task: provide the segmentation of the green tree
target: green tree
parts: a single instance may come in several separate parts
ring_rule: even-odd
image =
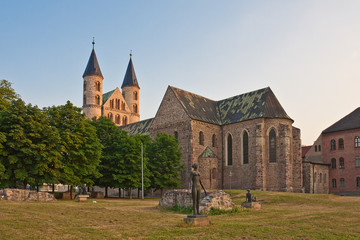
[[[185,166],[181,163],[181,154],[177,140],[173,136],[162,133],[158,133],[155,138],[150,145],[148,150],[148,154],[150,161],[149,165],[151,173],[151,187],[157,189],[161,189],[161,195],[163,195],[163,188],[175,188],[180,187],[180,173]]]
[[[100,186],[105,188],[105,197],[108,196],[107,192],[108,187],[122,187],[122,179],[119,174],[125,167],[122,147],[125,144],[129,137],[128,137],[126,132],[121,130],[109,119],[104,117],[97,118],[99,119],[94,118],[91,122],[92,125],[96,127],[96,132],[100,142],[103,146],[101,158],[101,162],[99,166],[99,171],[102,175],[95,183]]]
[[[6,80],[0,80],[0,111],[10,106],[12,100],[15,100],[19,99],[19,96],[14,90],[11,86],[11,83]]]
[[[0,129],[3,143],[0,152],[1,163],[0,169],[5,170],[1,176],[1,180],[0,184],[3,186],[16,186],[17,182],[21,182],[25,188],[27,184],[35,186],[45,182],[53,183],[58,181],[61,165],[59,159],[61,158],[59,145],[60,141],[59,135],[56,129],[50,126],[45,114],[36,106],[27,105],[21,100],[14,100],[9,107],[0,112]]]
[[[101,176],[98,170],[98,168],[100,161],[102,146],[96,134],[96,128],[91,125],[89,121],[85,120],[85,115],[81,113],[81,108],[75,107],[69,100],[65,105],[49,107],[45,109],[49,118],[51,126],[57,128],[61,138],[61,142],[62,150],[61,154],[62,168],[62,172],[60,182],[64,184],[71,185],[71,195],[73,186],[79,186],[84,184],[93,185],[95,179]]]

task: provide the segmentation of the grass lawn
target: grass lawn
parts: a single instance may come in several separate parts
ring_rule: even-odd
[[[240,209],[240,213],[210,216],[211,226],[206,228],[191,227],[183,223],[183,218],[187,216],[158,208],[158,199],[147,199],[143,200],[133,199],[105,199],[80,203],[74,201],[38,202],[20,202],[0,201],[0,239],[138,239],[360,239],[360,197],[345,197],[330,195],[319,195],[288,193],[254,191],[258,200],[263,200],[261,211],[241,209],[240,204],[244,201],[245,191],[227,191],[232,195],[233,201]]]

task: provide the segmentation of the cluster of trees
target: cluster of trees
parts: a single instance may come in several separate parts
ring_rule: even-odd
[[[1,79],[0,84],[0,187],[25,187],[29,184],[33,187],[44,183],[53,184],[59,183],[74,186],[79,186],[85,184],[89,186],[95,185],[107,188],[112,187],[128,189],[141,188],[141,144],[143,144],[144,152],[143,156],[144,166],[144,187],[158,189],[179,187],[180,182],[179,174],[183,167],[180,161],[181,153],[178,148],[177,140],[171,136],[160,132],[153,140],[147,135],[139,135],[131,136],[114,125],[111,120],[101,117],[90,121],[86,120],[81,108],[76,107],[69,100],[65,105],[48,107],[41,109],[30,104],[25,104],[12,88],[10,82]]]

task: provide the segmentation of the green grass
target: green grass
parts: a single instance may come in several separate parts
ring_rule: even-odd
[[[191,227],[183,223],[183,219],[188,213],[182,212],[180,208],[176,210],[164,210],[158,207],[158,199],[133,200],[125,199],[110,199],[98,200],[95,204],[90,200],[84,203],[80,203],[73,201],[60,201],[43,203],[39,202],[18,202],[0,201],[0,239],[140,239],[360,239],[360,198],[329,195],[319,195],[253,191],[262,203],[262,210],[243,209],[241,207],[246,191],[229,191],[239,211],[216,215],[217,210],[210,216],[211,226],[204,228]]]

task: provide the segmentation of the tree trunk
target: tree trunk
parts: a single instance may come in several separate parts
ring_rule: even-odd
[[[70,198],[72,201],[73,197],[73,185],[71,185],[70,188]]]
[[[164,190],[165,189],[161,188],[161,199],[163,196]]]
[[[36,190],[38,193],[39,191],[39,185],[37,185]]]
[[[52,184],[52,193],[56,192],[55,191],[55,184]]]
[[[26,190],[27,185],[27,181],[26,180],[22,183],[24,184],[24,189]]]
[[[140,199],[141,198],[140,195],[140,189],[138,189],[138,198]]]
[[[119,198],[121,198],[121,188],[119,188]]]
[[[105,198],[109,197],[108,196],[108,187],[106,185],[105,190]]]
[[[129,194],[129,198],[132,199],[132,188],[129,188],[129,192],[130,190]]]

